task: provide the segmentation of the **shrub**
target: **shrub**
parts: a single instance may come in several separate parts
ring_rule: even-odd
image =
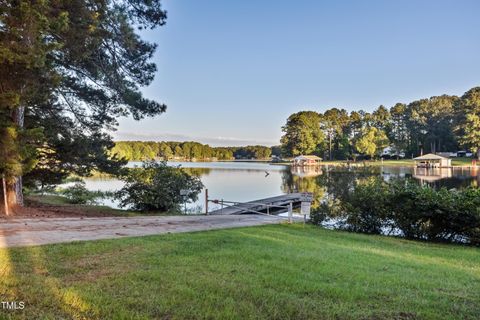
[[[386,227],[387,227],[390,196],[388,186],[385,182],[375,179],[365,183],[357,185],[353,192],[349,193],[343,204],[344,212],[346,212],[345,226],[344,228],[348,230],[372,234],[381,234]]]
[[[148,161],[143,163],[141,168],[128,169],[121,177],[125,182],[125,186],[116,193],[116,198],[120,200],[121,207],[129,207],[133,210],[144,211],[180,211],[180,204],[186,201],[195,201],[203,187],[202,183],[198,177],[190,175],[181,168],[167,166],[166,162],[160,162]],[[180,193],[181,189],[188,190],[188,194],[184,197]]]
[[[319,225],[325,222],[329,219],[333,219],[342,218],[343,214],[341,202],[335,199],[329,199],[321,202],[317,207],[312,209],[310,216],[310,221],[311,223]]]
[[[60,194],[66,197],[69,203],[74,204],[95,204],[98,198],[104,197],[103,193],[99,191],[91,191],[86,188],[84,181],[80,182],[77,182],[73,185],[66,188],[60,190]]]
[[[413,239],[421,239],[433,241],[459,241],[463,242],[467,241],[473,244],[477,244],[479,240],[475,240],[480,234],[478,229],[480,226],[480,190],[472,188],[460,190],[442,188],[438,190],[428,187],[422,187],[412,183],[408,183],[402,186],[393,186],[391,202],[391,208],[392,218],[396,227],[402,231],[405,237]]]
[[[480,189],[470,188],[459,190],[442,188],[438,190],[408,182],[398,183],[388,183],[378,180],[374,180],[356,186],[348,191],[346,196],[338,199],[336,204],[324,202],[319,213],[314,214],[313,223],[321,224],[326,216],[332,217],[331,213],[336,212],[334,216],[343,218],[336,227],[357,232],[380,234],[395,230],[407,238],[412,239],[469,243],[475,245],[480,245]]]

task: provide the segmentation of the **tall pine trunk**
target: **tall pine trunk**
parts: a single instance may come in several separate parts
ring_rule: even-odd
[[[16,176],[14,181],[11,185],[7,186],[7,196],[9,205],[14,207],[15,206],[23,206],[24,204],[23,189],[23,183],[22,178],[23,177],[19,176],[17,178]]]
[[[23,187],[23,183],[22,176],[18,176],[14,177],[14,181],[9,185],[7,197],[8,197],[8,203],[12,206],[24,206]],[[23,130],[24,126],[24,122],[25,108],[24,106],[20,106],[12,112],[12,119],[16,126],[19,131]]]

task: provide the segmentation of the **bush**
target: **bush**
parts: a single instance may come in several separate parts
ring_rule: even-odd
[[[480,189],[470,188],[459,190],[449,190],[445,188],[437,190],[409,182],[389,184],[378,180],[374,180],[356,186],[334,204],[325,202],[321,207],[321,211],[318,218],[314,216],[313,223],[319,224],[323,221],[321,214],[336,218],[342,218],[337,228],[366,233],[383,234],[395,231],[410,239],[419,239],[433,241],[459,242],[480,245]],[[336,212],[334,216],[330,214]]]
[[[388,186],[385,182],[375,179],[364,184],[361,184],[355,187],[354,192],[349,193],[343,206],[347,213],[345,223],[345,228],[352,231],[373,234],[379,234],[383,233],[383,230],[388,227],[388,218],[390,199],[389,200],[390,194]]]
[[[121,207],[128,207],[133,210],[144,211],[180,211],[180,204],[186,201],[196,201],[199,194],[203,187],[202,183],[198,177],[190,175],[181,168],[167,166],[166,162],[159,162],[149,161],[143,163],[142,168],[128,169],[121,177],[125,182],[125,186],[116,193],[116,198],[120,200]],[[189,191],[185,197],[180,194],[181,189]]]
[[[340,201],[332,199],[328,199],[325,201],[321,202],[317,208],[312,208],[310,216],[310,222],[314,224],[320,225],[329,219],[333,219],[340,218],[343,214],[341,203]]]
[[[60,194],[66,197],[69,203],[74,204],[95,204],[97,199],[105,196],[103,192],[97,191],[91,191],[86,188],[84,181],[80,182],[77,182],[73,185],[64,189],[60,189]]]
[[[443,188],[438,190],[428,187],[423,187],[410,183],[400,186],[393,186],[393,190],[391,200],[391,205],[392,219],[395,223],[396,227],[402,231],[405,237],[413,239],[421,239],[433,241],[469,242],[473,244],[480,244],[478,240],[480,223],[480,189],[469,188],[462,190],[450,190]]]

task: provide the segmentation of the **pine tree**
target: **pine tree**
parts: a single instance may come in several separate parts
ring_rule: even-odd
[[[475,87],[466,92],[461,98],[456,105],[458,126],[457,130],[460,136],[460,143],[464,146],[468,148],[473,152],[477,154],[477,157],[480,161],[480,87]]]
[[[11,165],[0,170],[9,180],[9,188],[16,191],[17,197],[11,197],[11,202],[21,204],[22,176],[27,174],[28,183],[57,183],[70,172],[88,176],[93,169],[115,173],[124,162],[111,156],[109,151],[114,145],[106,130],[114,130],[118,117],[130,115],[137,120],[147,116],[155,116],[165,111],[166,106],[143,97],[139,88],[151,84],[157,68],[150,60],[156,48],[155,44],[147,43],[140,38],[135,30],[160,26],[165,23],[166,12],[161,9],[160,0],[100,1],[73,0],[69,1],[10,1],[1,9],[0,50],[0,88],[1,144],[16,146],[3,154]],[[43,131],[43,139],[39,135],[39,131]]]
[[[9,204],[23,204],[22,181],[22,176],[34,167],[37,153],[37,147],[40,142],[42,128],[38,126],[25,128],[24,124],[25,116],[25,110],[28,105],[47,102],[51,99],[51,89],[57,81],[57,75],[48,58],[52,53],[60,47],[59,43],[48,35],[61,31],[66,25],[66,16],[61,12],[54,12],[46,1],[36,1],[21,0],[3,2],[0,11],[0,144],[2,148],[0,170],[1,175],[7,180]]]

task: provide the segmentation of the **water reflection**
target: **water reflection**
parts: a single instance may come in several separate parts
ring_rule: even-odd
[[[315,166],[303,166],[305,167],[298,166],[294,166],[296,167],[291,167],[291,169],[290,170],[292,174],[301,178],[311,177],[315,177],[322,174],[323,171],[322,171],[321,167]]]
[[[319,174],[315,175],[305,176],[298,175],[298,171],[296,167],[291,169],[287,168],[287,169],[283,171],[282,178],[282,189],[281,187],[283,193],[305,192],[309,192],[314,195],[313,200],[312,207],[317,208],[321,201],[324,196],[326,188],[323,184],[319,183],[319,178],[323,172],[322,169]]]
[[[436,181],[452,177],[453,171],[449,168],[430,168],[420,167],[414,167],[413,178],[417,179],[423,184],[425,182],[436,182]]]
[[[478,187],[480,184],[480,172],[478,172],[477,168],[413,168],[413,172],[412,177],[422,185],[428,185],[436,188],[445,187],[449,189],[455,188]]]
[[[341,198],[358,184],[379,177],[387,181],[410,179],[424,185],[429,185],[436,188],[445,187],[450,188],[464,188],[469,186],[480,187],[480,170],[467,168],[425,168],[381,166],[373,167],[331,167],[292,168],[288,166],[263,163],[208,162],[204,163],[199,162],[193,163],[186,162],[181,164],[188,172],[199,177],[209,191],[210,198],[242,202],[279,195],[283,193],[298,192],[311,192],[315,195],[313,207],[317,207],[322,199],[330,198]],[[103,190],[114,191],[119,189],[124,183],[114,179],[86,179],[87,187],[92,190]],[[195,208],[199,211],[204,210],[204,193],[202,193],[197,202],[188,204],[188,208]],[[110,199],[103,203],[114,207],[118,207],[115,202]],[[177,162],[170,165],[178,165]]]
[[[296,169],[284,170],[282,181],[282,191],[286,193],[291,192],[313,192],[315,200],[311,207],[316,208],[323,199],[341,199],[346,197],[350,190],[354,189],[356,185],[365,183],[380,177],[385,181],[390,182],[409,179],[415,181],[423,185],[428,185],[435,188],[445,187],[449,189],[454,188],[463,188],[471,186],[476,187],[480,186],[480,173],[478,169],[456,168],[434,168],[392,167],[333,167],[321,167],[312,174],[298,173]]]
[[[193,176],[200,177],[205,176],[210,174],[211,170],[210,168],[184,168],[185,172]]]

